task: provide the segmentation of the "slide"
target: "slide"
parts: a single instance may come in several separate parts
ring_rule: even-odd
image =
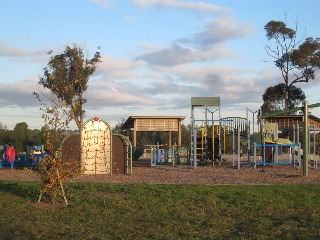
[[[289,140],[284,138],[279,138],[277,141],[277,143],[282,144],[291,144],[293,143]],[[311,161],[319,161],[319,155],[314,155],[312,154],[314,153],[310,154],[309,159]],[[298,154],[298,147],[296,146],[294,147],[295,153],[297,156]],[[303,157],[303,149],[300,149],[300,153],[302,159]]]

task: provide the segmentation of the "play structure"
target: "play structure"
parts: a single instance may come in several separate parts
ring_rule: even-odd
[[[40,145],[36,146],[27,146],[26,153],[26,165],[29,166],[29,165],[34,166],[39,164],[41,158],[43,158],[45,154],[44,145]],[[23,159],[24,161],[23,157],[21,163],[23,163]]]
[[[70,162],[70,164],[75,164],[79,166],[83,174],[132,174],[132,147],[130,141],[124,136],[120,134],[113,134],[108,123],[102,119],[96,117],[85,122],[82,129],[81,134],[73,134],[65,138],[62,143],[62,149],[63,159]]]
[[[10,168],[13,169],[14,167],[15,160],[16,154],[14,146],[8,145],[0,145],[0,168],[3,168],[4,165],[10,165]]]
[[[302,147],[302,151],[299,147],[301,146],[297,143],[299,140],[299,136],[296,143],[287,143],[285,144],[293,145],[288,147],[294,147],[295,153],[302,156],[303,170],[303,175],[308,177],[308,169],[312,164],[316,169],[317,167],[318,156],[316,160],[316,157],[314,153],[314,160],[311,160],[310,147],[309,149],[310,143],[310,136],[309,115],[309,108],[319,107],[320,103],[309,105],[307,101],[305,101],[303,107],[295,108],[269,114],[262,115],[262,109],[260,109],[260,125],[261,137],[262,137],[261,141],[262,145],[260,146],[262,151],[262,159],[261,163],[262,167],[267,164],[266,147],[273,147],[268,145],[268,141],[265,142],[266,134],[273,135],[275,139],[278,137],[277,132],[274,130],[267,132],[267,130],[264,130],[265,126],[265,119],[271,118],[275,116],[278,116],[300,111],[303,115],[303,125],[302,130],[303,134]],[[300,127],[297,125],[297,134],[299,134]],[[278,146],[274,146],[279,148],[278,143],[271,143]],[[295,160],[291,164],[296,165]],[[284,139],[280,139],[279,143]],[[300,157],[298,157],[298,161],[300,161]],[[297,164],[300,166],[300,162]],[[314,131],[315,132],[315,128]],[[295,142],[295,138],[294,141]]]
[[[225,156],[227,152],[227,136],[232,139],[232,148],[229,153],[232,157],[233,166],[237,163],[239,169],[242,159],[241,138],[245,138],[247,142],[249,138],[249,130],[250,126],[247,118],[233,117],[221,118],[220,113],[220,97],[192,97],[191,100],[191,158],[192,159],[191,163],[195,169],[197,165],[208,165],[210,160],[212,165],[217,160],[220,166],[222,161],[227,160]],[[195,116],[194,111],[196,107],[204,107],[205,116],[201,119],[196,119]],[[197,137],[197,123],[201,123],[201,137]],[[218,119],[213,119],[213,113],[218,111]],[[208,120],[207,113],[208,112],[212,113],[212,118]],[[218,108],[214,111],[209,110],[208,108],[213,106]],[[208,135],[208,130],[211,126],[211,136]],[[248,154],[248,160],[249,158],[249,152]]]
[[[262,128],[262,132],[264,141],[260,144],[254,143],[254,168],[256,169],[258,164],[259,165],[263,166],[267,165],[291,165],[294,167],[299,166],[297,167],[301,168],[301,156],[300,158],[301,151],[301,147],[300,143],[296,143],[284,138],[278,138],[278,123],[265,123]],[[259,147],[262,149],[261,152],[262,153],[260,161],[257,161],[257,148]],[[289,152],[289,159],[284,160],[283,156],[283,152]]]
[[[278,123],[265,123],[263,127],[264,131],[263,130],[265,144],[255,144],[254,151],[254,157],[255,169],[257,165],[273,165],[271,164],[280,165],[291,165],[292,163],[293,167],[297,166],[301,169],[301,160],[304,154],[303,149],[301,149],[301,143],[299,143],[299,137],[301,128],[298,124],[293,126],[293,142],[285,138],[278,138]],[[315,147],[313,149],[313,154],[311,151],[310,143],[313,143],[313,147],[316,145],[316,132],[320,130],[320,129],[316,129],[313,125],[313,127],[308,127],[308,138],[309,146],[306,159],[307,157],[308,166],[317,169],[318,167],[319,155],[316,155]],[[265,159],[264,162],[256,160],[256,147],[264,147],[264,155],[261,159]],[[286,150],[289,154],[289,159],[284,162],[282,154]],[[313,133],[313,142],[311,140],[311,136]],[[280,153],[280,160],[279,157],[279,151]]]
[[[174,151],[174,148],[166,146],[167,145],[159,145],[159,142],[157,145],[153,145],[152,144],[150,153],[151,159],[151,166],[162,165],[175,165],[176,163]]]

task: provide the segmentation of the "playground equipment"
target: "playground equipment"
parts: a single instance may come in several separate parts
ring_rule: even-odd
[[[309,144],[309,146],[307,154],[307,159],[310,166],[313,165],[313,166],[316,170],[318,167],[319,155],[316,155],[316,132],[319,131],[320,131],[320,129],[316,129],[315,126],[308,128],[308,142],[311,143],[311,135],[313,131],[313,155],[311,152],[311,144]],[[298,124],[293,126],[293,141],[294,143],[298,143],[299,142],[300,134],[299,135],[301,129]],[[303,158],[304,153],[302,149],[297,149],[295,146],[295,153],[299,152],[299,153]]]
[[[15,152],[14,146],[9,145],[1,145],[0,148],[0,168],[3,168],[4,165],[10,165],[11,170],[12,169],[14,168],[15,158],[16,153]]]
[[[37,146],[27,146],[26,148],[26,152],[16,154],[15,150],[13,146],[1,145],[0,148],[0,168],[3,168],[4,165],[10,165],[10,168],[13,169],[15,164],[23,165],[26,166],[30,165],[33,166],[39,164],[40,158],[43,158],[44,152],[44,147],[43,145]]]
[[[80,147],[81,155],[79,155],[81,168],[83,174],[132,174],[132,146],[128,138],[120,134],[112,134],[109,124],[105,121],[96,117],[85,122],[82,129],[79,142],[80,142]],[[69,149],[67,148],[62,150],[66,155]]]
[[[280,143],[270,141],[270,143],[269,144],[267,140],[264,144],[258,144],[254,143],[254,168],[256,169],[257,165],[261,165],[262,167],[265,165],[288,165],[292,164],[293,166],[298,165],[299,169],[301,168],[300,145],[300,144],[287,143],[283,143],[279,142]],[[260,147],[264,148],[264,154],[262,158],[262,161],[257,161],[256,158],[256,147]],[[284,161],[282,155],[284,146],[285,147],[289,147],[290,151],[289,157],[290,155],[290,157],[289,161]],[[295,159],[295,151],[292,149],[298,149],[298,157],[299,158]],[[278,148],[280,151],[280,161],[278,158]],[[281,141],[281,138],[277,140]],[[267,148],[269,148],[269,151],[267,151]],[[269,154],[265,153],[269,152]],[[268,158],[265,157],[268,156]]]
[[[289,113],[301,111],[304,115],[303,124],[303,153],[307,153],[309,148],[308,129],[308,109],[310,108],[319,107],[320,103],[313,104],[308,106],[308,102],[306,101],[305,100],[303,107],[300,107],[286,110],[279,112],[269,114],[265,115],[262,115],[262,109],[260,109],[260,129],[261,133],[263,132],[264,119],[274,116],[276,116]],[[307,155],[309,154],[303,154],[303,174],[304,176],[308,176],[308,160]],[[262,157],[263,157],[262,161],[265,162],[264,147],[262,147],[263,152]],[[264,138],[264,134],[262,134],[262,144],[265,144]]]
[[[151,166],[164,165],[174,165],[176,164],[175,159],[174,148],[169,147],[165,145],[159,145],[157,142],[157,145],[152,145],[151,148],[151,154],[150,152],[151,160]]]
[[[293,139],[292,143],[289,139],[283,138],[278,138],[278,123],[270,123],[268,122],[263,124],[263,128],[264,144],[258,144],[254,143],[254,157],[255,169],[257,165],[285,165],[292,164],[294,168],[297,164],[300,169],[301,167],[301,158],[303,158],[303,151],[299,142],[299,138],[300,128],[298,124],[293,126]],[[313,154],[311,154],[310,143],[309,146],[307,160],[309,166],[313,166],[316,170],[318,163],[319,157],[315,153],[315,147]],[[308,128],[308,142],[311,143],[310,139],[311,135],[311,131],[313,131],[314,135],[313,141],[314,147],[316,142],[315,139],[316,128],[314,126]],[[262,157],[263,161],[257,161],[257,157],[256,152],[257,147],[265,148],[261,151],[265,154]],[[282,155],[283,149],[289,150],[289,160],[284,161]],[[278,159],[279,155],[278,152],[280,152],[280,160]],[[295,156],[298,156],[297,160]]]
[[[158,144],[156,145],[152,145],[150,146],[150,150],[151,166],[167,165],[186,164],[190,164],[190,146],[180,146],[176,144],[172,147],[173,148],[164,145],[160,145]]]
[[[39,145],[35,146],[27,146],[26,156],[26,160],[25,164],[28,165],[30,164],[31,166],[38,165],[41,158],[43,158],[45,153],[44,149],[44,145]],[[24,163],[22,158],[21,164],[22,163]]]
[[[206,150],[208,145],[206,132],[207,134],[207,122],[211,122],[213,126],[214,121],[220,121],[220,97],[192,97],[191,100],[191,159],[192,159],[191,163],[196,169],[197,163],[197,142],[196,121],[199,121],[204,122],[204,127],[203,125],[204,131],[203,138],[204,138],[203,142],[205,151],[202,150],[201,155],[201,157],[204,157],[205,164],[207,163],[208,155]],[[213,106],[218,107],[219,113],[219,120],[208,120],[207,117],[207,107],[209,106]],[[197,107],[202,107],[205,106],[205,119],[199,120],[195,119],[194,114],[194,108]],[[218,148],[219,160],[221,160],[221,145],[220,134],[218,134],[218,144],[219,142]],[[213,149],[213,153],[215,152],[214,149],[214,137],[212,138],[213,146],[212,144]]]
[[[224,140],[225,142],[226,137],[226,133],[232,133],[233,137],[233,147],[232,151],[233,159],[233,165],[235,165],[235,150],[234,146],[235,140],[234,133],[238,134],[238,168],[240,168],[241,153],[240,144],[240,136],[246,137],[248,142],[249,136],[249,123],[248,119],[236,117],[220,118],[220,97],[191,97],[191,151],[192,165],[196,168],[198,158],[205,165],[207,165],[207,161],[212,157],[211,160],[214,161],[218,159],[220,166],[222,159],[221,155],[222,151],[221,133],[222,131],[222,126],[224,130]],[[205,107],[205,119],[195,119],[194,114],[194,107],[202,107]],[[202,122],[202,129],[201,138],[197,138],[196,122]],[[212,131],[212,135],[210,145],[209,143],[207,134],[208,122],[211,123]],[[216,120],[213,119],[213,113],[219,110],[219,118]],[[214,106],[219,108],[213,112],[207,109],[208,106]],[[210,120],[207,119],[207,110],[212,114],[212,119]],[[217,125],[217,138],[215,135],[215,121],[220,125]],[[227,144],[224,142],[224,151]],[[209,149],[212,152],[209,155]],[[249,160],[249,152],[248,154],[248,162]]]
[[[112,158],[111,151],[112,147],[111,138],[111,129],[108,123],[103,120],[98,118],[87,120],[84,124],[81,131],[81,166],[83,174],[112,174]]]

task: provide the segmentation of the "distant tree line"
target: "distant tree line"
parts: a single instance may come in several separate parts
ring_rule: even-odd
[[[25,152],[27,146],[42,145],[44,145],[46,140],[44,135],[45,131],[48,127],[49,126],[45,125],[39,130],[40,129],[29,129],[27,123],[25,122],[21,122],[16,124],[13,130],[8,129],[8,127],[1,122],[0,123],[0,145],[8,145],[10,144],[14,146],[16,150],[16,152]],[[71,130],[66,132],[62,133],[62,138],[68,135],[69,134],[74,133]]]
[[[13,130],[8,129],[8,127],[0,122],[0,145],[10,144],[14,146],[17,152],[22,152],[26,151],[26,146],[45,145],[46,140],[44,135],[46,128],[48,131],[49,127],[45,125],[40,129],[29,129],[26,122],[21,122],[16,124]],[[169,144],[169,132],[139,132],[137,139],[137,145],[140,146],[160,144]],[[182,145],[189,145],[191,136],[191,126],[189,123],[188,125],[182,124],[181,127],[181,137]],[[122,134],[126,137],[126,132],[120,128],[124,122],[124,119],[121,119],[112,129],[112,133],[118,133]],[[61,133],[60,145],[62,142],[63,138],[71,134],[79,132],[78,130],[69,130]],[[172,143],[178,143],[178,136],[177,132],[172,132]],[[201,125],[198,130],[201,137]],[[132,140],[134,136],[130,136],[130,140]]]

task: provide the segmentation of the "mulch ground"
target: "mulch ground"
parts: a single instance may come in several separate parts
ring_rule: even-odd
[[[197,166],[195,170],[191,165],[171,166],[161,166],[151,167],[146,165],[134,166],[131,175],[117,174],[119,175],[107,175],[103,174],[93,175],[82,175],[69,180],[75,182],[90,182],[109,183],[132,184],[142,183],[157,184],[178,184],[201,185],[249,185],[272,184],[320,184],[320,169],[308,168],[308,176],[303,176],[303,168],[299,169],[298,167],[293,168],[291,165],[265,165],[263,173],[260,165],[255,170],[253,166],[238,169],[228,164],[223,164],[220,166]],[[0,180],[19,181],[39,181],[39,177],[35,172],[21,168],[11,169],[8,167],[0,169]]]

